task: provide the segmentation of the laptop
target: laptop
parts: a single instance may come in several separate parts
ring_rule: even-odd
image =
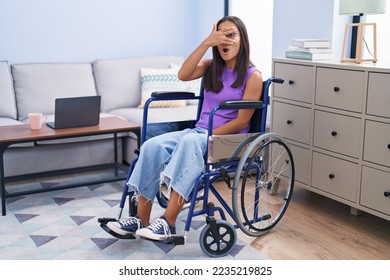
[[[69,128],[99,125],[100,115],[101,96],[83,96],[80,97],[57,98],[55,101],[55,117],[54,122],[47,122],[46,124],[51,127],[55,129]]]

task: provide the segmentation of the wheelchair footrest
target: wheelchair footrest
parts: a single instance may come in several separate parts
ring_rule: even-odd
[[[117,219],[115,218],[109,218],[103,217],[105,218],[99,218],[98,221],[100,223],[100,227],[105,231],[111,235],[119,239],[136,239],[136,237],[135,236],[131,234],[127,235],[121,235],[111,230],[107,225],[107,223],[113,221],[117,221]]]
[[[112,217],[105,217],[101,218],[98,218],[98,222],[102,224],[107,224],[109,222],[113,221],[117,221],[117,219]]]
[[[144,239],[149,240],[155,242],[164,243],[162,244],[179,245],[184,245],[185,243],[185,238],[186,237],[177,235],[178,236],[172,236],[166,239],[162,240],[154,240],[146,238]]]

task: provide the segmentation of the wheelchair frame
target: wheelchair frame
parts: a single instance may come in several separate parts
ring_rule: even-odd
[[[250,135],[243,140],[229,159],[219,162],[209,162],[206,158],[204,170],[197,179],[192,191],[189,201],[188,216],[185,224],[184,235],[176,235],[160,242],[178,245],[183,245],[190,230],[192,219],[197,216],[206,215],[206,225],[202,231],[199,240],[202,251],[210,257],[219,257],[227,255],[234,246],[237,238],[236,229],[241,229],[246,235],[257,237],[262,235],[272,229],[280,220],[284,214],[292,197],[295,175],[295,170],[293,158],[287,143],[279,134],[269,132],[265,134],[269,87],[272,82],[283,83],[281,79],[272,77],[263,82],[262,96],[260,101],[225,101],[211,111],[208,126],[208,139],[212,135],[213,119],[218,110],[231,109],[256,109],[251,121]],[[146,140],[148,111],[149,104],[156,100],[199,100],[197,119],[199,118],[203,99],[203,86],[199,96],[186,92],[155,92],[145,104],[141,143]],[[129,197],[129,215],[136,215],[137,199],[125,183],[119,207],[118,218],[99,218],[99,222],[102,228],[110,234],[120,239],[135,239],[133,235],[120,236],[108,228],[107,223],[121,218],[127,197]],[[232,192],[232,199],[231,206],[212,184],[223,179],[228,187]],[[156,197],[161,207],[166,208],[169,199],[159,192]],[[138,158],[131,163],[126,181],[132,173]],[[221,205],[217,207],[210,199],[210,191]],[[225,212],[237,224],[233,225],[227,220]],[[195,210],[196,205],[202,200],[202,206]],[[222,220],[215,219],[216,211]],[[248,205],[246,201],[254,201]],[[208,154],[209,146],[208,144],[206,154]],[[230,175],[234,173],[234,180]]]

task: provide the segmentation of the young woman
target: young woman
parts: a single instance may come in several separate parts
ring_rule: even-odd
[[[121,235],[133,234],[153,240],[162,240],[176,234],[175,224],[177,217],[190,194],[197,178],[202,172],[207,142],[207,130],[210,111],[223,100],[259,100],[261,96],[263,80],[261,74],[250,62],[250,52],[248,36],[245,25],[238,17],[228,16],[223,18],[214,26],[210,34],[187,58],[178,72],[179,79],[186,81],[203,77],[204,87],[204,100],[201,114],[195,128],[165,134],[151,138],[142,145],[138,161],[127,183],[130,188],[138,194],[137,216],[125,218],[106,224],[110,229]],[[219,110],[214,117],[213,126],[213,134],[223,134],[246,133],[254,110]],[[160,188],[160,182],[164,182],[170,191],[170,197],[168,205],[161,217],[150,223],[153,201]],[[201,60],[210,47],[212,48],[212,58]]]

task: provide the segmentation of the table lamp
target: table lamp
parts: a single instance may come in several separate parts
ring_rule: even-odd
[[[366,61],[377,62],[376,37],[376,23],[361,23],[360,18],[365,14],[378,14],[385,13],[386,9],[386,0],[339,0],[339,15],[353,15],[354,19],[353,23],[346,24],[344,36],[344,40],[342,52],[341,62],[353,62],[360,63]],[[363,34],[366,27],[372,27],[373,35],[373,58],[365,59],[363,57],[363,43],[365,39]],[[347,35],[350,28],[351,30],[351,58],[345,58],[345,50],[347,42]]]

